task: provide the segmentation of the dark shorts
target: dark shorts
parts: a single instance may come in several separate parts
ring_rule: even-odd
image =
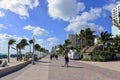
[[[65,59],[65,63],[69,63],[69,59]]]

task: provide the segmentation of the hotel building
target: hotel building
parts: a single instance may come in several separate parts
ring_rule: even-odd
[[[114,8],[112,10],[112,18],[113,22],[112,20],[113,25],[112,28],[112,34],[114,38],[116,35],[120,35],[120,26],[115,26],[117,25],[115,24],[120,25],[120,4],[119,4]]]

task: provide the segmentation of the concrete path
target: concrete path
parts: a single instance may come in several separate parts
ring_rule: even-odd
[[[120,80],[120,72],[118,71],[112,70],[107,68],[95,66],[90,64],[83,63],[79,61],[70,60],[70,62],[69,67],[63,67],[64,63],[64,59],[61,57],[60,56],[58,60],[54,59],[50,61],[49,60],[49,56],[48,56],[44,58],[43,58],[34,65],[31,64],[24,68],[18,71],[4,77],[0,78],[0,80]]]
[[[17,72],[11,74],[1,78],[0,80],[48,80],[48,73],[49,69],[48,71],[49,67],[49,59],[50,58],[46,57],[42,59],[35,63],[37,64],[33,65],[31,64],[26,67],[28,68],[24,67],[27,69],[22,68],[24,69],[22,71],[20,70],[21,73],[17,73],[19,74],[15,77],[12,75],[15,75]]]
[[[120,72],[120,61],[116,61],[104,62],[99,62],[87,61],[80,61],[80,62],[92,65],[104,68],[113,70],[118,71]]]
[[[120,72],[112,70],[99,67],[84,63],[79,62],[81,61],[76,61],[72,60],[71,59],[69,67],[62,67],[63,63],[64,65],[64,60],[63,58],[59,58],[59,60],[52,60],[50,64],[49,73],[49,80],[120,80]]]

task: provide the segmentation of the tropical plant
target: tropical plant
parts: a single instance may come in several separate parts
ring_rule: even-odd
[[[93,40],[95,36],[95,34],[94,36],[95,31],[91,31],[91,29],[89,28],[84,29],[86,30],[81,30],[79,34],[79,39],[81,42],[81,48],[82,48],[84,44],[86,48],[87,45],[88,46],[93,45]]]
[[[8,64],[10,61],[10,46],[14,44],[16,42],[15,39],[10,39],[8,42],[8,58],[7,56],[8,60]]]
[[[22,57],[21,52],[21,50],[25,48],[25,46],[29,45],[28,44],[26,39],[22,39],[17,45],[17,47],[19,50],[19,58],[21,62]]]
[[[35,50],[35,52],[40,50],[40,45],[39,44],[35,44],[34,46]]]
[[[110,39],[112,35],[113,34],[109,34],[106,30],[105,32],[101,32],[100,36],[99,40],[100,39],[103,44],[105,44],[106,41],[110,40]]]
[[[71,43],[71,41],[67,39],[66,41],[65,39],[64,46],[65,44],[65,48],[69,46]]]
[[[101,33],[99,38],[103,45],[103,49],[104,51],[104,46],[106,42],[111,41],[111,38],[112,34],[111,34],[106,31],[105,32],[101,32]]]
[[[112,59],[111,53],[108,51],[101,51],[100,50],[96,51],[93,55],[93,57],[92,60],[95,61],[108,61]]]
[[[30,52],[31,54],[31,44],[33,44],[33,40],[29,40]]]
[[[18,53],[20,46],[18,43],[16,46],[17,56],[17,60],[18,62],[18,57],[19,53]]]

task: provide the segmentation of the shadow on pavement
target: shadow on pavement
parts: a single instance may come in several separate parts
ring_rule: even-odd
[[[73,66],[69,66],[66,68],[83,68],[85,67]],[[48,66],[57,67],[66,67],[64,65],[60,66],[61,65],[50,65]]]
[[[68,68],[84,68],[84,67],[72,66],[68,66]]]
[[[46,63],[52,63],[49,61],[37,61],[35,62]]]

